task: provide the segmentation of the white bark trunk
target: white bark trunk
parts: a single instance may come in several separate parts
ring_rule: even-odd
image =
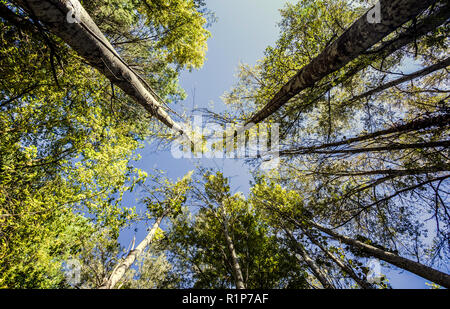
[[[304,67],[287,83],[282,88],[271,100],[271,101],[251,118],[246,124],[256,124],[264,120],[275,112],[297,94],[306,88],[313,87],[315,84],[328,75],[340,69],[402,25],[416,16],[429,6],[435,2],[431,0],[381,0],[381,23],[369,23],[367,13],[359,19],[335,41],[327,47],[315,58],[310,63]]]
[[[113,83],[120,88],[148,111],[153,116],[170,128],[181,134],[183,131],[179,124],[173,121],[169,115],[165,112],[160,104],[142,78],[137,75],[122,59],[109,42],[82,6],[78,0],[18,0],[22,8],[31,14],[35,16],[53,33],[61,38],[92,66],[97,69]],[[73,11],[78,22],[74,22],[73,16],[69,15]]]
[[[149,232],[145,238],[135,249],[130,251],[126,258],[117,265],[116,266],[110,275],[103,283],[99,288],[102,289],[114,289],[117,283],[122,279],[126,272],[131,266],[135,261],[138,256],[142,254],[145,249],[150,245],[154,238],[155,234],[159,227],[164,217],[164,215],[157,219],[152,228]]]

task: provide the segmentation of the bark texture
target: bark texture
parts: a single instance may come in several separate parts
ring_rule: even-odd
[[[450,117],[450,113],[446,113],[418,119],[386,129],[352,138],[350,138],[340,141],[322,144],[322,145],[306,147],[300,147],[291,149],[287,149],[280,152],[281,155],[291,155],[315,153],[321,150],[329,148],[333,148],[371,140],[374,140],[379,137],[384,137],[393,134],[404,134],[410,132],[440,127],[446,127],[449,125]],[[446,145],[446,141],[441,141],[442,144],[430,145],[430,147]],[[398,144],[398,148],[402,147]]]
[[[340,69],[353,60],[362,54],[371,47],[405,23],[418,15],[424,10],[437,1],[427,0],[381,0],[381,23],[368,23],[368,12],[359,19],[345,32],[335,41],[322,51],[322,53],[312,60],[309,64],[304,67],[286,84],[282,88],[265,107],[255,114],[247,123],[258,123],[264,120],[275,112],[297,94],[306,88],[313,87],[315,84],[328,75]]]
[[[83,8],[78,0],[17,0],[21,7],[45,25],[48,30],[62,39],[93,67],[98,70],[112,82],[141,105],[153,116],[170,128],[182,134],[183,130],[165,111],[146,82],[128,66],[112,46],[89,15]],[[78,22],[68,22],[74,18],[75,16]]]

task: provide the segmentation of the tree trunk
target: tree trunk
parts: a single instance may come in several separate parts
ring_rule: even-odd
[[[388,175],[397,177],[414,175],[418,175],[432,173],[436,173],[450,170],[450,164],[443,164],[440,166],[424,166],[423,168],[404,170],[387,169],[383,170],[363,171],[340,171],[326,172],[314,171],[312,172],[319,175],[338,176],[342,177],[349,176],[358,176],[381,175]]]
[[[78,0],[73,0],[69,1],[65,0],[18,0],[18,2],[24,10],[44,24],[51,32],[61,38],[92,66],[98,70],[114,84],[120,88],[148,111],[153,116],[178,133],[184,133],[179,124],[175,123],[165,111],[156,98],[156,95],[148,84],[133,70],[129,67],[115,50],[82,6]],[[69,22],[71,11],[75,14],[78,22]]]
[[[220,211],[222,212],[221,217],[222,215],[222,223],[224,235],[231,257],[233,273],[233,275],[235,279],[235,284],[237,289],[246,289],[242,273],[237,254],[235,249],[234,244],[229,232],[228,223],[226,216],[223,209]]]
[[[346,244],[359,249],[373,257],[380,259],[400,268],[408,271],[442,286],[446,288],[450,288],[450,275],[444,273],[422,264],[400,256],[357,240],[339,234],[331,230],[313,222],[309,222],[312,226],[334,238]]]
[[[318,150],[346,145],[351,145],[351,144],[365,141],[392,134],[408,133],[409,132],[421,130],[429,128],[440,127],[444,127],[448,126],[450,119],[450,113],[446,113],[446,114],[429,117],[411,121],[404,124],[401,124],[394,127],[382,130],[352,138],[336,142],[328,143],[323,144],[318,146],[304,147],[300,147],[295,149],[288,149],[280,152],[281,155],[287,155],[304,154],[313,153]]]
[[[289,231],[285,229],[285,232],[292,242],[295,248],[298,253],[306,263],[314,275],[319,281],[325,289],[336,289],[333,285],[322,271],[315,262],[308,254],[301,244],[298,243],[293,234]]]
[[[378,152],[399,150],[412,149],[420,149],[441,147],[448,148],[450,145],[450,140],[446,141],[437,141],[420,143],[404,144],[392,144],[384,146],[371,147],[361,148],[348,149],[332,150],[304,150],[306,151],[290,150],[282,151],[279,155],[289,155],[296,154],[300,155],[309,154],[327,154],[331,155],[336,154],[354,154],[361,153]]]
[[[370,283],[364,279],[359,277],[354,271],[351,267],[345,264],[338,258],[333,254],[326,249],[322,244],[314,238],[314,236],[305,229],[301,229],[305,233],[312,243],[319,247],[339,268],[350,276],[361,288],[366,289],[374,289],[375,287]]]
[[[126,272],[131,266],[135,261],[138,256],[142,254],[145,249],[150,245],[154,238],[155,234],[159,227],[163,219],[167,214],[167,212],[157,219],[152,228],[144,239],[135,249],[130,251],[126,258],[122,261],[118,263],[109,276],[103,283],[99,288],[102,289],[114,289],[115,285],[122,279]]]
[[[343,104],[344,106],[365,98],[382,91],[398,85],[417,78],[425,76],[434,72],[445,68],[450,65],[450,58],[446,58],[446,59],[435,64],[410,74],[404,76],[395,80],[388,82],[366,92],[352,98]]]
[[[380,0],[381,4],[381,23],[369,23],[367,13],[359,19],[336,40],[322,51],[322,53],[312,60],[309,64],[304,67],[286,84],[282,88],[272,99],[269,103],[253,116],[247,123],[259,123],[275,112],[297,94],[306,88],[313,87],[315,84],[328,75],[340,69],[360,55],[389,34],[405,23],[418,15],[429,6],[435,2],[431,0]]]

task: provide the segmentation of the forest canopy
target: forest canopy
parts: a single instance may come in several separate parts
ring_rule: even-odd
[[[403,270],[425,279],[433,288],[450,287],[449,264],[449,143],[449,26],[450,10],[448,1],[391,0],[387,1],[308,0],[286,3],[280,11],[279,36],[255,65],[239,64],[236,84],[223,95],[226,111],[202,108],[203,115],[215,124],[254,125],[280,128],[279,136],[270,134],[270,143],[279,143],[277,167],[269,170],[259,169],[268,153],[262,151],[244,162],[253,171],[249,194],[233,191],[232,181],[223,171],[199,166],[179,179],[170,179],[165,171],[136,168],[140,149],[158,146],[157,151],[167,150],[178,136],[188,136],[189,109],[183,102],[187,96],[180,84],[180,73],[200,69],[206,61],[207,45],[216,17],[203,0],[70,0],[0,0],[0,288],[51,288],[150,289],[154,288],[249,289],[391,289],[388,277],[372,265]],[[119,241],[125,230],[144,225],[148,228],[144,239]],[[190,136],[185,151],[200,150]],[[125,194],[139,196],[139,202],[129,206]],[[269,138],[259,129],[258,141]],[[230,138],[233,145],[238,142],[237,133]],[[208,138],[201,135],[201,145]]]

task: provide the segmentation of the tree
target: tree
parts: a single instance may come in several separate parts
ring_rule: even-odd
[[[104,289],[111,289],[115,287],[139,256],[141,256],[144,252],[155,240],[159,238],[162,231],[160,226],[164,218],[168,217],[175,218],[180,214],[183,204],[186,200],[185,196],[189,188],[192,172],[190,172],[175,184],[168,183],[167,179],[165,185],[156,189],[155,193],[154,193],[148,192],[153,196],[145,200],[150,213],[148,216],[155,216],[155,221],[152,228],[148,232],[147,236],[136,247],[132,249],[122,261],[118,262],[112,271],[104,281],[100,287]],[[157,192],[163,195],[164,200],[159,200],[155,194]],[[152,199],[154,198],[158,199],[155,201]]]
[[[114,49],[104,35],[78,1],[72,2],[61,1],[56,3],[47,1],[28,1],[24,2],[18,1],[22,7],[33,17],[44,24],[52,32],[60,37],[91,65],[97,69],[111,81],[140,104],[153,116],[175,131],[183,133],[182,128],[172,120],[158,100],[156,94],[144,79],[129,66]],[[193,30],[194,38],[189,37],[190,48],[194,55],[186,53],[185,48],[174,48],[174,45],[180,44],[179,31],[171,30],[168,35],[162,37],[159,43],[168,47],[170,52],[166,59],[172,62],[174,57],[182,65],[201,65],[207,37],[206,31],[201,32],[204,22],[199,16],[189,19],[191,27],[198,26],[200,33]],[[178,13],[182,14],[184,10],[195,10],[193,1],[186,2],[179,1]],[[162,15],[158,15],[153,21],[156,28],[169,22]],[[68,22],[67,18],[72,10],[75,14],[76,22]],[[142,12],[152,11],[153,7],[144,1],[146,9]],[[129,9],[143,10],[139,7]],[[192,11],[187,13],[192,15]]]
[[[134,104],[127,95],[96,71],[58,37],[52,34],[44,23],[21,1],[0,1],[0,133],[0,227],[1,265],[0,286],[13,288],[58,287],[65,283],[61,265],[72,255],[77,253],[82,245],[78,239],[88,237],[94,230],[109,228],[114,237],[137,216],[132,208],[122,203],[122,195],[146,179],[146,173],[133,167],[131,163],[139,157],[134,154],[147,138],[164,136],[165,132],[147,118],[141,107]],[[179,21],[178,17],[167,13],[171,8],[164,5],[158,10],[147,10],[141,1],[84,1],[83,5],[95,14],[95,22],[131,67],[149,83],[162,99],[172,102],[180,100],[185,94],[178,84],[178,74],[181,69],[201,66],[208,35],[202,15],[209,14],[200,3],[189,1],[178,1],[177,10],[193,20],[176,29],[163,30]],[[151,40],[145,39],[144,35],[154,31],[155,37]],[[110,15],[112,7],[117,8]]]
[[[444,25],[448,17],[448,4],[444,1],[436,1],[433,5],[341,68],[318,81],[312,86],[289,98],[289,102],[270,116],[269,122],[278,122],[282,130],[280,144],[282,160],[278,171],[269,173],[269,179],[300,195],[315,222],[332,229],[343,229],[353,235],[363,235],[372,241],[399,252],[400,256],[443,270],[448,260],[448,193],[445,189],[448,185],[448,93],[446,86],[447,72],[448,28]],[[240,82],[224,96],[226,102],[243,114],[241,120],[249,122],[255,110],[261,110],[289,80],[294,81],[299,68],[305,68],[327,53],[335,42],[358,23],[352,23],[368,9],[365,5],[350,8],[348,1],[301,1],[282,10],[281,35],[275,46],[266,48],[265,56],[255,67],[241,66]],[[303,237],[309,245],[327,254],[302,231],[288,229],[296,237]],[[256,159],[249,162],[257,164],[262,160]]]
[[[2,133],[0,140],[1,157],[0,164],[2,271],[1,286],[22,287],[57,286],[56,273],[65,253],[76,250],[80,243],[76,241],[60,242],[65,236],[75,239],[82,233],[90,233],[90,221],[101,226],[107,225],[117,231],[132,214],[132,209],[123,209],[120,204],[122,194],[131,186],[143,179],[144,174],[134,169],[130,164],[133,159],[133,152],[139,145],[138,136],[147,134],[138,122],[121,122],[114,118],[109,108],[109,100],[101,99],[104,83],[103,79],[91,80],[85,78],[95,76],[77,60],[67,61],[65,69],[67,74],[58,80],[67,90],[60,90],[52,79],[50,63],[40,60],[41,55],[48,55],[49,50],[33,37],[20,40],[20,34],[8,25],[2,24],[1,47],[2,104],[0,125]],[[98,100],[99,105],[108,106],[106,110],[92,106],[92,100]],[[83,220],[82,212],[90,213],[90,220]],[[22,272],[22,279],[9,277]],[[33,274],[41,273],[40,279],[33,280]],[[120,113],[129,113],[125,105]]]
[[[278,242],[276,236],[268,227],[256,209],[240,194],[232,195],[226,178],[220,173],[214,173],[207,171],[201,184],[193,189],[193,195],[188,201],[188,205],[201,208],[193,214],[186,209],[184,214],[174,221],[170,230],[164,240],[165,245],[168,251],[168,258],[174,266],[173,273],[178,274],[187,274],[181,278],[181,287],[208,288],[295,288],[307,287],[304,270],[297,262],[295,256],[290,254],[286,247]]]
[[[191,182],[191,173],[175,183],[157,174],[151,176],[133,166],[137,151],[147,140],[171,140],[170,128],[183,132],[174,119],[184,118],[169,106],[186,97],[178,82],[179,71],[202,66],[209,32],[204,28],[215,19],[202,0],[99,0],[69,1],[0,0],[0,287],[5,288],[323,288],[391,288],[386,277],[380,274],[374,281],[368,263],[375,258],[388,267],[401,268],[447,288],[450,284],[445,268],[448,263],[449,236],[448,185],[449,175],[448,41],[449,1],[381,0],[381,23],[371,23],[372,1],[323,0],[302,0],[281,10],[280,37],[255,66],[241,65],[238,84],[223,98],[233,109],[223,114],[205,111],[219,122],[268,122],[281,124],[279,168],[262,175],[255,173],[250,194],[233,193],[228,179],[221,172],[199,169],[199,176]],[[117,238],[124,227],[137,226],[140,221],[150,226],[147,235],[138,244],[134,238],[127,248],[120,245]],[[135,205],[124,205],[123,196],[137,187],[145,188],[144,213],[138,214]],[[80,281],[72,281],[64,269],[74,260],[79,261]],[[249,164],[261,164],[261,151],[258,158],[249,160]]]
[[[287,235],[303,258],[324,287],[328,288],[333,287],[328,280],[310,257],[304,247],[304,241],[309,241],[327,254],[327,256],[355,280],[362,287],[369,285],[359,277],[354,270],[347,266],[343,269],[342,262],[337,261],[328,250],[323,250],[329,240],[322,241],[323,237],[317,231],[324,233],[327,238],[341,242],[350,246],[348,254],[356,256],[370,256],[380,259],[398,267],[409,271],[443,286],[448,287],[450,278],[447,274],[412,260],[399,256],[395,250],[389,249],[382,246],[373,241],[369,238],[361,235],[356,235],[356,239],[340,234],[332,229],[316,223],[312,214],[308,210],[308,205],[304,205],[302,199],[294,199],[297,193],[287,191],[280,186],[266,183],[264,179],[260,179],[258,184],[253,189],[253,197],[260,206],[264,208],[273,219],[274,224],[281,225],[286,231]],[[301,241],[296,239],[291,231],[293,229],[300,229],[300,232],[307,237]]]
[[[394,30],[418,15],[424,10],[431,5],[434,1],[381,1],[380,7],[384,22],[376,23],[370,23],[367,12],[349,28],[336,40],[325,48],[316,58],[312,59],[310,63],[304,67],[286,84],[282,88],[266,106],[246,122],[248,123],[258,123],[265,119],[282,106],[290,99],[306,88],[311,87],[328,75],[340,69],[387,36]]]

